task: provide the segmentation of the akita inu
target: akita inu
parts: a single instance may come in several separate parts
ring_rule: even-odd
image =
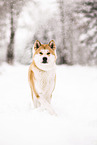
[[[31,90],[32,98],[35,108],[41,106],[48,110],[51,114],[54,114],[54,110],[52,108],[50,104],[51,103],[52,93],[55,87],[56,79],[56,46],[54,40],[52,40],[48,43],[50,44],[41,44],[37,39],[34,44],[33,55],[32,63],[29,68],[28,77]]]

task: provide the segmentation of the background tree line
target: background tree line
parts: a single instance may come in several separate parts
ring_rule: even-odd
[[[17,61],[21,63],[28,64],[31,62],[32,54],[32,50],[34,42],[37,39],[41,41],[43,43],[47,43],[52,39],[54,39],[56,43],[57,47],[57,56],[58,54],[57,64],[66,64],[71,65],[76,64],[87,65],[85,64],[92,65],[96,65],[97,63],[97,1],[95,0],[82,0],[73,2],[69,0],[67,3],[65,0],[53,0],[49,2],[46,3],[48,4],[44,7],[43,2],[42,4],[40,0],[35,1],[33,0],[11,0],[7,1],[5,0],[1,0],[0,3],[0,58],[0,62],[6,61],[11,64],[15,61]]]

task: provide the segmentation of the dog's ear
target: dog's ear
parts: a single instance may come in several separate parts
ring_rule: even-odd
[[[34,44],[34,49],[38,50],[37,49],[41,46],[41,44],[37,39]]]
[[[52,39],[49,43],[50,48],[55,50],[56,48],[55,41],[53,40]]]

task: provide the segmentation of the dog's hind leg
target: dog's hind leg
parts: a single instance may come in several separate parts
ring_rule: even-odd
[[[56,112],[54,110],[51,105],[46,99],[41,96],[38,98],[38,99],[42,107],[48,111],[51,115],[56,115],[57,116]]]
[[[34,93],[33,94],[33,103],[35,108],[37,108],[41,106],[41,105],[38,99]]]

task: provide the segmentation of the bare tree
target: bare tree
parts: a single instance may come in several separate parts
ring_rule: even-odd
[[[14,56],[14,38],[15,34],[14,27],[14,20],[13,16],[14,18],[13,9],[13,1],[11,1],[10,4],[10,22],[11,26],[10,31],[10,38],[8,47],[7,52],[7,62],[11,64],[13,64]]]
[[[67,54],[66,56],[67,49],[65,41],[65,9],[64,5],[65,7],[64,0],[57,0],[57,1],[59,5],[59,10],[60,20],[58,21],[60,21],[61,35],[61,44],[63,48],[62,48],[64,51],[59,50],[61,51],[59,52],[63,54],[60,54],[61,56],[61,63],[63,63],[67,64]]]
[[[14,1],[16,0],[11,0],[7,2],[6,1],[7,5],[8,9],[9,7],[10,21],[10,38],[7,51],[7,58],[6,58],[8,63],[11,64],[13,64],[14,60],[14,40],[16,28],[17,17],[19,14],[21,10],[22,5],[23,7],[24,0],[20,0]]]
[[[8,20],[8,15],[5,14],[9,11],[8,10],[6,6],[6,3],[2,0],[0,2],[0,59],[1,63],[3,61],[5,61],[6,54],[7,42],[5,41],[7,41],[6,37],[6,33],[8,26],[7,24]]]

